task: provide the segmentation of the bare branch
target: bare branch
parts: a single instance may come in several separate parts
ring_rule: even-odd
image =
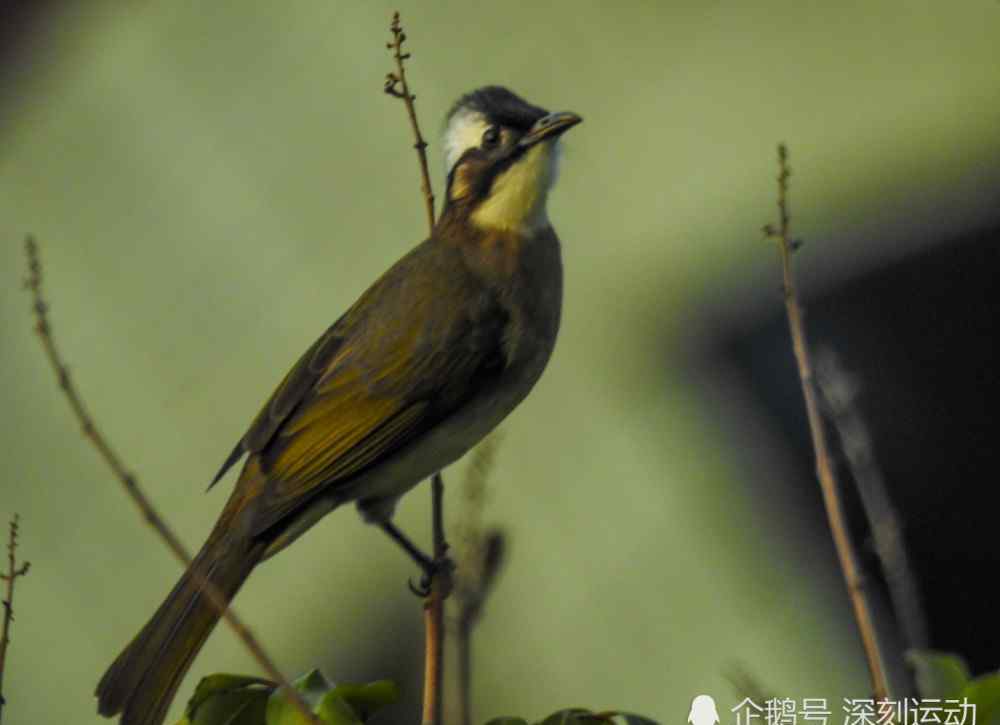
[[[72,381],[69,371],[56,346],[48,318],[48,306],[44,299],[42,288],[42,269],[36,242],[29,236],[24,243],[28,262],[28,276],[24,284],[32,296],[36,331],[57,378],[59,386],[69,403],[85,437],[91,442],[139,510],[143,518],[155,531],[175,556],[191,573],[193,578],[210,603],[226,621],[264,671],[284,690],[288,698],[309,722],[320,723],[302,697],[283,676],[252,632],[233,611],[217,588],[203,576],[199,569],[191,567],[191,559],[183,545],[152,505],[139,486],[136,476],[130,472],[99,430]]]
[[[427,145],[420,131],[414,104],[416,96],[410,93],[405,72],[405,61],[410,58],[410,53],[402,53],[402,47],[407,37],[400,22],[400,15],[398,11],[393,14],[390,30],[393,38],[386,46],[391,51],[396,62],[396,71],[388,73],[385,78],[384,91],[389,95],[403,100],[405,105],[413,134],[415,138],[414,147],[417,153],[421,174],[421,189],[424,199],[429,231],[433,230],[435,219],[434,205],[435,199],[431,185],[426,152]]]
[[[17,578],[25,576],[30,568],[30,562],[26,561],[18,566],[16,558],[17,539],[19,531],[19,516],[15,513],[10,522],[8,545],[8,563],[7,572],[0,575],[0,579],[6,582],[5,598],[3,602],[4,611],[2,629],[0,633],[0,722],[2,722],[3,708],[5,702],[2,685],[6,662],[6,655],[10,641],[10,631],[14,616],[13,606],[15,582]]]
[[[438,725],[442,722],[444,673],[444,603],[450,592],[452,584],[450,567],[446,565],[438,568],[432,579],[430,593],[424,602],[425,648],[425,666],[422,721],[423,725]],[[442,475],[438,473],[432,477],[432,505],[434,552],[434,562],[445,562],[447,554],[447,545],[444,538],[443,517],[443,503],[444,487]]]
[[[430,593],[424,600],[425,653],[423,715],[423,725],[438,725],[442,722],[443,698],[444,603],[451,590],[451,567],[446,564],[439,567],[432,578]],[[405,62],[411,55],[402,51],[406,36],[397,10],[393,15],[390,27],[392,39],[386,46],[391,52],[396,63],[396,71],[386,74],[383,91],[389,95],[403,100],[415,141],[414,146],[417,153],[421,176],[421,190],[424,200],[429,232],[433,232],[435,222],[434,197],[429,174],[426,151],[427,144],[420,131],[414,103],[416,96],[410,92],[405,71]],[[447,545],[444,538],[443,515],[443,479],[438,472],[432,479],[432,517],[435,561],[444,564],[447,556]]]
[[[794,353],[798,369],[816,461],[816,469],[834,542],[858,626],[871,677],[874,695],[881,700],[888,697],[888,687],[884,659],[880,651],[873,612],[857,553],[851,540],[831,461],[826,433],[820,412],[802,314],[794,282],[791,263],[792,252],[802,243],[791,239],[788,194],[790,171],[786,145],[778,144],[779,171],[778,182],[779,229],[767,224],[764,228],[765,235],[776,240],[781,261],[785,304]]]

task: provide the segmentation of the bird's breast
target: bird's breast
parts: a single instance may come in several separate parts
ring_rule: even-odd
[[[355,484],[366,500],[383,499],[390,502],[387,512],[370,507],[366,512],[370,519],[391,514],[391,501],[416,484],[456,461],[499,425],[524,399],[538,381],[552,354],[560,323],[563,283],[559,241],[550,226],[545,232],[520,243],[513,265],[508,254],[516,248],[508,240],[507,255],[495,256],[497,247],[486,247],[474,258],[471,266],[484,284],[486,292],[507,313],[501,341],[505,362],[495,376],[446,418],[412,445],[400,450]]]

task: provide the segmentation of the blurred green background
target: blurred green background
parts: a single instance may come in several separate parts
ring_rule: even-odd
[[[747,482],[784,471],[775,450],[751,450],[733,420],[719,419],[685,362],[704,310],[734,298],[748,314],[780,304],[775,257],[758,232],[773,215],[776,141],[792,147],[794,224],[811,243],[798,258],[806,287],[904,253],[900,245],[880,243],[880,228],[934,224],[943,210],[972,217],[997,204],[980,182],[1000,162],[1000,3],[858,2],[827,4],[780,1],[764,3],[401,4],[413,56],[409,69],[440,195],[442,174],[437,138],[444,112],[458,95],[483,84],[500,82],[546,108],[578,111],[586,122],[566,136],[561,178],[549,210],[564,244],[566,291],[562,336],[548,371],[528,401],[506,422],[485,516],[509,531],[511,555],[475,640],[475,707],[479,720],[506,713],[536,717],[562,706],[625,707],[673,724],[685,721],[692,696],[710,692],[726,710],[739,700],[724,673],[740,662],[779,696],[840,698],[865,694],[868,682],[845,596],[822,530],[804,530],[792,513],[758,505]],[[99,675],[173,585],[179,569],[79,434],[31,332],[21,241],[30,230],[42,246],[53,325],[83,394],[106,433],[191,550],[201,544],[233,479],[206,495],[203,488],[289,365],[380,272],[425,234],[417,171],[402,106],[382,93],[391,5],[376,3],[70,2],[54,5],[1,75],[0,174],[2,430],[8,469],[0,496],[0,517],[23,516],[22,553],[34,566],[17,588],[15,628],[4,685],[8,723],[98,722],[91,693]],[[257,571],[235,604],[290,676],[318,665],[335,681],[396,676],[413,699],[419,696],[420,605],[404,586],[413,569],[392,544],[347,509],[333,513],[290,550]],[[196,662],[175,703],[175,715],[199,676],[216,671],[257,671],[231,633],[221,626]],[[416,537],[428,542],[428,491],[423,487],[405,498],[397,520]],[[412,699],[387,719],[416,723]],[[454,491],[464,465],[446,473]]]

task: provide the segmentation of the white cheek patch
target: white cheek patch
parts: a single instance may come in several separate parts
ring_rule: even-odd
[[[482,137],[489,124],[480,112],[467,110],[460,110],[454,114],[449,122],[444,134],[443,144],[446,168],[446,173],[450,173],[465,151],[471,148],[476,148],[481,145]]]

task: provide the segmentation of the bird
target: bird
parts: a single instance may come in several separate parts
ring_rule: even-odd
[[[442,142],[447,178],[443,207],[431,233],[379,277],[302,355],[260,410],[208,487],[214,486],[233,465],[245,458],[238,480],[207,540],[160,607],[109,667],[96,688],[99,715],[120,717],[120,725],[160,725],[184,676],[221,615],[202,592],[196,571],[230,603],[255,567],[289,545],[327,513],[344,504],[354,503],[365,521],[382,527],[430,574],[438,563],[422,552],[391,522],[396,503],[405,492],[460,458],[491,431],[528,395],[551,358],[560,324],[563,292],[561,245],[548,217],[547,200],[557,177],[561,135],[583,120],[576,112],[549,112],[501,86],[484,86],[461,96],[446,115]]]

